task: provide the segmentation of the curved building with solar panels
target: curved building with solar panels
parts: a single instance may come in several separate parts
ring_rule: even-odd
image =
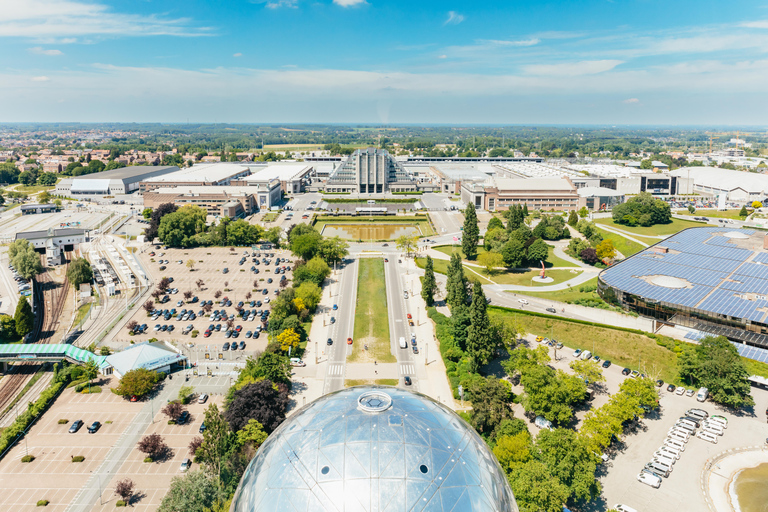
[[[697,340],[709,335],[724,336],[734,342],[741,355],[757,360],[768,361],[768,233],[754,230],[711,227],[686,229],[602,271],[598,278],[598,292],[604,300],[687,331],[686,338]]]
[[[344,512],[356,511],[397,512],[413,511],[517,512],[518,508],[505,476],[492,453],[476,432],[451,410],[423,395],[392,387],[361,386],[326,395],[300,409],[269,436],[247,468],[233,500],[231,512],[325,511]]]

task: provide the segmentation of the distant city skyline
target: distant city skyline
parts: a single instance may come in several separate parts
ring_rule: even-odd
[[[764,92],[768,80],[768,5],[759,2],[611,1],[513,3],[500,1],[445,3],[390,0],[256,0],[221,3],[173,0],[133,3],[99,0],[5,0],[0,21],[0,122],[49,122],[53,121],[118,122],[449,124],[669,125],[768,125],[768,103]]]

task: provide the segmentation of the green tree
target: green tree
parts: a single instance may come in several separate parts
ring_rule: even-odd
[[[0,317],[0,340],[4,342],[12,341],[18,339],[18,335],[16,331],[16,325],[14,317],[9,315],[3,314]]]
[[[579,219],[577,214],[575,210],[572,210],[569,215],[568,219],[567,224],[575,228],[577,224]]]
[[[510,406],[513,396],[510,385],[507,381],[501,380],[494,377],[490,377],[486,379],[474,379],[467,391],[472,404],[472,425],[479,432],[489,434],[504,420],[513,419],[513,413]]]
[[[190,205],[186,205],[172,213],[168,213],[161,218],[158,229],[158,236],[163,243],[173,247],[190,247],[192,244],[191,239],[194,235],[204,232],[206,228],[206,211],[198,206]]]
[[[312,282],[303,282],[295,290],[295,297],[301,299],[309,311],[314,311],[321,299],[322,291],[319,286]]]
[[[576,360],[570,363],[569,367],[573,370],[576,375],[590,383],[600,382],[604,382],[605,378],[600,365],[592,360]]]
[[[569,499],[569,489],[550,473],[546,465],[536,460],[532,460],[514,469],[509,476],[509,481],[519,508],[520,512],[562,512],[564,503]]]
[[[319,286],[322,286],[323,282],[331,273],[331,269],[324,259],[319,256],[316,256],[304,264],[294,268],[293,278],[295,287],[307,281],[311,282]]]
[[[140,398],[149,393],[155,386],[160,379],[159,373],[142,368],[139,368],[126,372],[122,377],[117,387],[112,388],[112,392],[120,396],[127,397],[135,396]]]
[[[296,256],[308,261],[314,257],[318,253],[322,239],[322,236],[314,228],[310,231],[296,236],[291,236],[290,241],[290,251]]]
[[[642,160],[641,163],[640,168],[643,169],[653,169],[653,164],[651,160],[649,159],[644,159],[646,160]]]
[[[206,428],[203,433],[203,440],[200,446],[196,451],[196,456],[205,464],[208,474],[212,476],[218,484],[220,494],[221,490],[221,478],[222,460],[226,452],[231,435],[228,423],[223,416],[215,403],[211,403],[206,410],[204,416],[204,421]]]
[[[504,244],[501,252],[502,258],[505,265],[510,268],[518,268],[522,266],[526,256],[526,250],[523,242],[515,238],[513,238]]]
[[[719,404],[738,409],[742,407],[754,405],[754,401],[750,394],[751,388],[748,379],[749,374],[734,345],[724,337],[707,336],[700,341],[693,350],[684,351],[681,355],[681,363],[679,369],[680,377],[694,386],[706,387],[712,400]]]
[[[688,209],[689,213],[694,214],[696,210],[696,209],[693,205],[689,205],[687,209]]]
[[[215,504],[218,494],[216,481],[201,470],[192,470],[183,475],[173,477],[167,492],[163,498],[157,512],[205,512]]]
[[[584,206],[579,210],[578,214],[581,219],[587,218],[589,214],[589,210]]]
[[[434,303],[434,297],[438,290],[436,279],[434,273],[434,264],[431,257],[427,256],[425,267],[425,274],[423,279],[421,295],[428,307],[432,307]]]
[[[513,435],[502,436],[497,439],[493,451],[503,470],[508,474],[518,467],[527,462],[531,459],[531,436],[526,430]]]
[[[521,399],[521,403],[527,412],[542,416],[550,421],[561,423],[566,423],[571,420],[573,413],[571,406],[576,403],[583,401],[586,393],[586,385],[582,379],[572,375],[568,375],[561,371],[556,371],[548,366],[537,365],[526,368],[522,373],[521,382],[526,392]]]
[[[227,244],[237,246],[246,246],[254,244],[262,238],[263,230],[260,226],[253,225],[241,219],[230,222],[226,227],[227,237]]]
[[[487,313],[487,305],[486,298],[483,291],[482,286],[479,282],[475,282],[473,292],[473,296],[470,311],[470,325],[467,331],[466,349],[470,357],[470,363],[474,368],[475,372],[479,366],[487,364],[492,358],[494,350],[500,345],[500,341],[493,329]]]
[[[329,264],[342,261],[348,254],[349,245],[339,237],[335,236],[336,237],[326,238],[320,241],[318,251],[318,255],[326,262]]]
[[[747,211],[746,205],[743,205],[739,213],[739,215],[742,219],[747,217],[749,214],[748,209]]]
[[[254,419],[250,419],[246,425],[236,433],[238,443],[241,447],[249,443],[254,450],[261,446],[269,435],[263,430],[263,426],[257,421]]]
[[[88,379],[89,387],[90,392],[90,385],[93,380],[98,376],[99,367],[95,360],[89,359],[83,366],[83,376]]]
[[[77,290],[82,283],[90,283],[93,279],[93,273],[89,261],[81,257],[71,261],[67,271],[67,277],[72,286]]]
[[[282,383],[286,384],[290,383],[291,368],[289,360],[286,356],[268,351],[262,353],[257,360],[250,358],[246,361],[246,365],[240,373],[238,380],[249,376],[254,379],[266,379],[276,383]]]
[[[25,296],[20,298],[15,311],[14,318],[16,334],[21,337],[24,336],[32,331],[34,324],[34,315],[31,307]]]
[[[150,221],[152,214],[153,209],[148,207],[143,209],[142,214],[143,218]]]
[[[41,204],[47,204],[51,201],[51,196],[49,192],[45,191],[44,191],[39,194],[38,193],[37,199],[40,205]]]
[[[458,253],[453,253],[447,270],[446,301],[448,305],[452,308],[458,305],[465,305],[467,302],[467,282],[465,277],[461,258]]]
[[[42,271],[42,266],[40,256],[34,249],[27,239],[18,239],[11,243],[8,250],[10,262],[14,265],[15,270],[26,279],[30,279]]]
[[[493,216],[490,220],[487,226],[486,231],[490,231],[496,229],[504,229],[504,225],[502,221],[497,217]]]
[[[282,233],[281,229],[278,225],[267,230],[264,234],[264,239],[268,241],[273,244],[276,248],[280,248],[281,233]]]
[[[499,228],[496,228],[486,231],[483,240],[484,240],[484,248],[488,251],[493,251],[500,252],[503,246],[509,238],[509,233],[505,229]]]
[[[478,221],[475,208],[473,204],[469,203],[464,211],[465,220],[464,221],[462,237],[462,250],[465,256],[469,260],[474,260],[477,255],[477,247],[479,239],[479,230]]]
[[[600,486],[595,477],[595,472],[598,459],[596,455],[589,449],[588,445],[574,430],[559,428],[552,430],[543,429],[537,437],[533,449],[533,457],[546,465],[549,473],[568,489],[570,498],[579,501],[588,501],[600,494]]]
[[[504,262],[502,255],[496,252],[486,252],[479,255],[478,258],[478,263],[485,267],[487,273],[491,275],[497,272],[497,268],[503,266]]]
[[[538,265],[540,261],[546,262],[548,257],[548,246],[542,239],[538,239],[528,246],[527,253],[527,258],[530,263]]]
[[[595,247],[597,257],[602,260],[615,258],[616,254],[616,250],[614,247],[613,243],[610,239],[606,239],[601,242]]]
[[[57,176],[53,173],[44,173],[38,177],[38,184],[45,186],[50,186],[55,185],[57,181]]]

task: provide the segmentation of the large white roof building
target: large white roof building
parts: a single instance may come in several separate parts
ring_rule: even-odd
[[[671,175],[683,178],[690,177],[694,183],[694,192],[704,195],[715,196],[726,194],[726,199],[732,201],[745,201],[749,202],[762,199],[768,196],[768,175],[743,171],[730,170],[713,167],[687,167],[672,171]]]

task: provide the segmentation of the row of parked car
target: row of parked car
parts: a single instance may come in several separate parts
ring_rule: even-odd
[[[9,269],[12,271],[14,279],[17,284],[19,294],[28,294],[30,290],[31,286],[27,279],[26,279],[18,273],[13,264],[9,264]]]
[[[718,437],[723,435],[728,423],[727,417],[717,415],[712,415],[701,409],[690,409],[669,429],[667,437],[657,451],[653,453],[653,458],[643,469],[637,478],[640,482],[655,488],[660,487],[662,479],[668,477],[690,438],[694,436],[716,445]]]

